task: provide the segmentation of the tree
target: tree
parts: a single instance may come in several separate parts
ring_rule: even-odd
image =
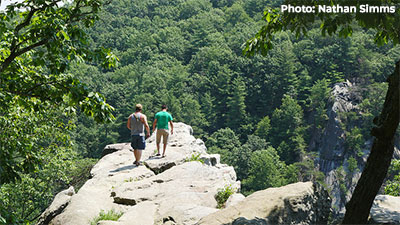
[[[324,79],[315,82],[315,84],[311,87],[310,94],[308,97],[307,101],[308,105],[309,108],[315,111],[314,114],[314,127],[319,130],[322,131],[324,127],[325,123],[328,119],[326,106],[326,103],[330,95],[330,90],[328,86],[328,80]]]
[[[232,89],[234,89],[230,92],[233,93],[228,98],[227,106],[228,112],[226,116],[226,125],[232,129],[237,130],[235,131],[239,130],[241,124],[245,124],[246,120],[246,107],[245,102],[246,92],[246,88],[245,83],[239,78],[237,78],[233,80],[232,85]]]
[[[239,148],[239,151],[236,151],[237,154],[234,156],[236,160],[236,164],[234,165],[238,180],[243,180],[247,178],[249,176],[250,162],[251,157],[254,152],[267,149],[268,144],[265,140],[260,138],[260,137],[253,135],[249,135],[248,134],[246,143]]]
[[[205,144],[206,144],[207,148],[210,153],[220,154],[221,156],[221,162],[229,165],[233,165],[235,164],[237,159],[235,157],[236,153],[240,150],[238,149],[241,144],[238,137],[237,136],[234,131],[229,128],[222,128],[212,134],[207,140]]]
[[[279,156],[273,147],[269,147],[265,150],[261,150],[254,152],[251,156],[250,161],[249,176],[243,182],[244,189],[247,191],[255,191],[265,189],[271,187],[278,187],[287,184],[287,182],[284,176],[286,166],[283,162],[279,160]]]
[[[18,172],[32,172],[40,162],[38,150],[31,147],[35,146],[34,136],[27,135],[24,130],[18,131],[18,121],[24,118],[23,114],[34,114],[39,118],[47,113],[48,108],[53,106],[66,112],[73,112],[79,110],[92,117],[99,122],[110,121],[114,118],[112,114],[113,108],[105,102],[105,98],[101,94],[92,92],[82,83],[66,72],[71,62],[90,61],[108,68],[116,64],[117,59],[109,50],[102,48],[90,50],[85,37],[84,27],[89,27],[93,24],[104,1],[100,0],[85,1],[81,0],[75,0],[68,4],[63,4],[62,0],[43,1],[27,0],[23,2],[8,5],[5,11],[0,11],[0,118],[4,124],[0,137],[1,141],[0,150],[0,184],[13,181],[19,177]],[[5,140],[11,137],[17,137],[16,144]]]
[[[285,95],[282,100],[282,105],[277,109],[273,113],[271,119],[271,129],[269,137],[272,146],[276,148],[280,158],[288,164],[290,164],[300,160],[301,153],[304,151],[305,147],[304,138],[303,139],[304,134],[303,119],[303,113],[302,108],[298,105],[297,101],[288,95]]]
[[[270,129],[271,129],[270,120],[268,116],[266,116],[260,121],[259,121],[256,127],[255,134],[261,138],[267,140],[269,135]]]
[[[358,22],[361,27],[375,30],[375,41],[378,45],[382,45],[391,41],[395,44],[398,44],[400,40],[400,23],[398,23],[400,16],[400,11],[391,14],[385,13],[368,14],[359,12],[351,14],[344,13],[340,14],[318,12],[305,14],[299,13],[282,13],[275,9],[266,9],[263,19],[267,22],[253,38],[247,41],[243,50],[246,55],[250,56],[258,52],[264,55],[272,48],[272,41],[274,33],[284,30],[290,30],[295,32],[297,36],[305,34],[318,18],[321,22],[320,28],[323,35],[327,34],[332,35],[338,31],[339,36],[346,37],[352,35],[354,22]],[[374,119],[375,127],[371,129],[371,134],[375,137],[373,145],[365,167],[354,191],[351,199],[346,205],[346,213],[342,224],[363,224],[367,223],[368,217],[373,201],[383,182],[390,164],[394,149],[394,136],[400,120],[400,77],[399,62],[397,62],[395,72],[386,78],[389,85],[383,108],[379,116]],[[366,4],[378,6],[382,6],[395,4],[400,2],[398,0],[378,1],[359,0],[355,1],[340,0],[320,1],[314,0],[292,1],[288,0],[284,2],[293,6],[306,5],[317,7],[322,4],[331,5],[354,5],[359,8],[361,4]]]

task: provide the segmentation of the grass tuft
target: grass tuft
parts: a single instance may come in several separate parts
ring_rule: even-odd
[[[115,212],[113,209],[105,213],[102,209],[101,212],[100,211],[99,216],[95,217],[91,222],[91,225],[97,225],[98,222],[103,220],[116,221],[124,214],[121,212]]]
[[[232,185],[227,185],[223,188],[220,188],[215,196],[215,198],[217,202],[217,208],[219,208],[220,209],[225,207],[225,204],[229,197],[237,191],[237,189],[232,187]]]
[[[186,157],[185,162],[198,161],[202,163],[203,164],[204,164],[204,160],[200,158],[201,154],[199,153],[197,153],[192,154],[190,158],[187,158]]]

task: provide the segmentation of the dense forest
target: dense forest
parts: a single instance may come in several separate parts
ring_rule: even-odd
[[[265,6],[276,7],[282,1],[248,0],[149,0],[143,1],[113,0],[104,6],[94,26],[85,29],[87,41],[92,49],[103,47],[111,50],[120,60],[115,68],[103,67],[96,62],[88,63],[78,58],[68,65],[67,72],[87,86],[88,90],[99,92],[114,109],[113,114],[116,119],[110,123],[100,123],[80,110],[65,111],[56,106],[46,106],[46,113],[37,114],[15,107],[0,115],[1,127],[9,127],[2,132],[20,133],[0,142],[14,143],[22,148],[37,148],[43,164],[28,173],[19,172],[20,179],[0,185],[0,222],[28,223],[34,221],[48,205],[56,192],[71,185],[78,189],[87,176],[92,165],[98,160],[105,145],[120,142],[130,142],[129,132],[126,128],[126,121],[137,103],[142,104],[151,126],[155,114],[163,104],[167,104],[174,120],[192,125],[195,136],[204,140],[209,153],[220,153],[222,162],[234,166],[238,177],[242,182],[242,193],[247,194],[270,187],[276,187],[299,181],[313,180],[324,183],[324,176],[315,165],[315,160],[318,156],[318,148],[310,144],[313,135],[321,136],[324,132],[331,100],[331,88],[337,83],[348,81],[353,84],[352,93],[357,96],[358,109],[341,115],[343,123],[342,127],[346,131],[345,146],[352,169],[344,172],[345,176],[351,174],[365,153],[365,144],[371,137],[372,119],[380,112],[387,86],[386,77],[394,71],[394,62],[400,59],[400,47],[389,44],[378,48],[374,42],[374,33],[355,27],[350,38],[326,37],[320,34],[318,22],[308,32],[307,36],[296,38],[292,32],[284,31],[276,35],[273,42],[274,48],[265,56],[257,55],[249,58],[242,55],[243,44],[256,33],[262,24],[262,13]],[[387,193],[399,195],[400,179],[400,161],[394,161],[387,187]],[[27,141],[34,134],[36,139]]]

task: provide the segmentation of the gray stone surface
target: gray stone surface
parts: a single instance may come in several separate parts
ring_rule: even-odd
[[[193,224],[209,213],[216,211],[217,202],[214,197],[218,189],[227,185],[231,185],[238,188],[239,184],[236,180],[236,174],[232,167],[225,166],[220,168],[212,167],[193,161],[176,166],[162,173],[148,179],[136,182],[125,183],[115,189],[113,195],[118,202],[129,202],[135,205],[140,203],[151,202],[157,205],[157,214],[155,217],[156,225],[158,221],[171,220],[178,224]]]
[[[323,137],[319,146],[320,156],[320,170],[326,174],[333,170],[342,165],[344,157],[344,141],[345,133],[340,124],[341,120],[338,114],[351,111],[357,108],[353,102],[353,95],[351,95],[349,88],[352,86],[350,82],[342,82],[344,83],[339,83],[334,86],[331,93],[332,99],[331,107],[328,110],[328,119]]]
[[[246,198],[245,197],[243,194],[237,193],[235,193],[229,197],[225,204],[226,206],[227,207],[235,205]]]
[[[400,197],[391,196],[387,195],[378,195],[375,199],[372,207],[370,213],[370,223],[375,224],[400,224]]]
[[[348,81],[344,82],[335,84],[331,92],[331,102],[329,102],[328,115],[328,120],[325,125],[325,129],[317,144],[319,153],[318,163],[319,170],[325,174],[325,182],[331,191],[332,201],[332,207],[335,209],[334,216],[344,212],[345,203],[349,200],[361,173],[363,165],[363,158],[357,158],[359,171],[358,171],[354,172],[352,180],[346,184],[347,193],[342,193],[342,190],[340,186],[339,177],[345,176],[342,174],[338,174],[337,169],[342,166],[345,172],[347,169],[347,159],[354,154],[345,151],[345,146],[346,134],[340,125],[342,121],[340,115],[342,113],[353,111],[358,113],[358,106],[359,98],[351,89],[355,87]],[[368,154],[369,154],[368,145],[365,145],[365,161]]]
[[[316,183],[306,182],[308,183],[297,183],[278,188],[271,188],[253,193],[246,198],[235,205],[226,208],[209,215],[201,219],[197,224],[206,225],[237,224],[326,224],[330,211],[330,201],[328,193],[322,186]]]
[[[115,152],[123,149],[129,149],[130,147],[130,143],[119,143],[115,144],[108,145],[103,149],[102,153],[102,157],[104,157],[104,156]]]
[[[192,136],[192,127],[182,123],[174,123],[174,133],[170,138],[165,158],[155,156],[156,150],[155,137],[154,133],[147,141],[147,146],[142,155],[143,165],[138,167],[133,165],[134,157],[129,143],[124,143],[109,145],[104,148],[106,153],[91,170],[92,178],[85,183],[78,193],[71,197],[70,203],[61,214],[57,215],[50,223],[60,225],[88,225],[92,219],[99,215],[101,210],[106,212],[112,209],[125,214],[117,221],[102,221],[98,224],[138,224],[142,225],[164,223],[193,224],[210,213],[217,211],[214,196],[217,189],[228,184],[240,186],[240,182],[236,182],[236,175],[233,167],[219,164],[219,155],[208,156],[204,142]],[[199,162],[186,162],[186,159],[199,154],[210,159],[210,165],[206,165]]]
[[[153,225],[155,219],[157,207],[154,203],[148,201],[139,204],[131,208],[120,218],[116,224],[120,224],[120,225],[124,224],[129,225]]]
[[[200,156],[201,160],[203,160],[206,165],[215,166],[218,164],[220,164],[220,155],[218,154],[213,154],[207,155],[209,154],[205,155],[204,154]]]
[[[75,192],[74,188],[71,185],[71,187],[63,191],[62,191],[56,195],[52,203],[41,215],[38,220],[37,225],[45,225],[49,223],[54,217],[61,213],[70,202],[71,199]]]

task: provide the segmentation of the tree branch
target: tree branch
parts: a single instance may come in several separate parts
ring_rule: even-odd
[[[22,23],[18,24],[14,30],[14,39],[10,47],[11,53],[15,52],[20,44],[17,44],[17,42],[19,35],[19,31],[30,24],[31,20],[35,13],[43,10],[49,7],[52,7],[56,5],[58,1],[54,1],[54,2],[48,5],[46,3],[43,7],[37,8],[32,8],[28,15]]]
[[[47,43],[48,41],[48,39],[44,39],[31,45],[24,48],[16,52],[15,51],[10,54],[5,60],[2,64],[0,69],[0,73],[2,73],[12,62],[15,58],[35,48],[43,45]]]

